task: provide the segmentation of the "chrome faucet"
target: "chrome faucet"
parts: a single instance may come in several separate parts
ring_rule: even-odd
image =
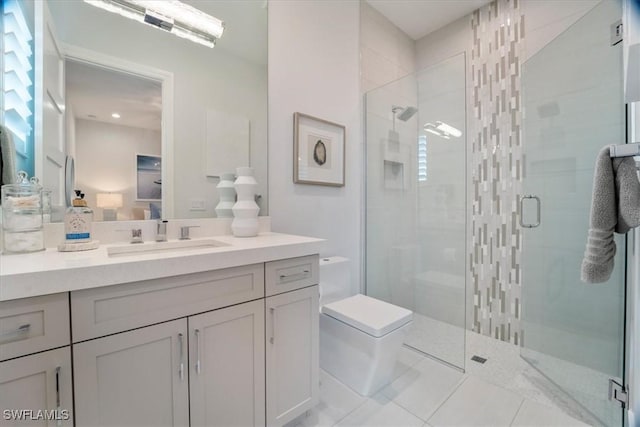
[[[190,234],[189,232],[191,228],[199,228],[199,226],[181,226],[180,229],[181,235],[180,240],[190,240]]]
[[[156,236],[155,241],[158,242],[162,242],[167,241],[167,225],[168,221],[166,220],[158,220],[157,223]]]
[[[133,244],[139,243],[143,243],[142,233],[142,229],[138,228],[133,228],[129,230],[123,229],[118,229],[115,231],[122,232],[129,232],[130,234],[130,243]]]

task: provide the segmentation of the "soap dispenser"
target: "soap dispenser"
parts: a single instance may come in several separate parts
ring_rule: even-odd
[[[65,216],[65,241],[71,243],[91,242],[91,230],[93,218],[93,212],[87,205],[87,203],[81,190],[75,190],[76,197],[72,202],[72,206],[67,209]]]

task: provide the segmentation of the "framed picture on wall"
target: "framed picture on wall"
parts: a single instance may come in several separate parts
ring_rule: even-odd
[[[297,112],[294,115],[294,183],[333,186],[345,186],[345,126]]]
[[[159,201],[162,197],[161,160],[160,156],[154,155],[136,154],[136,200],[141,201]]]

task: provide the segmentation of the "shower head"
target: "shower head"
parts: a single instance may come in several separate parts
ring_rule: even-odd
[[[397,116],[397,118],[405,122],[415,115],[415,113],[419,110],[415,107],[411,106],[404,107],[394,106],[392,108],[392,112],[395,114],[399,113]]]

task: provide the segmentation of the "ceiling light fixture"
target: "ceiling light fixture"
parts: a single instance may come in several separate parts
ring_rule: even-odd
[[[85,2],[102,9],[169,32],[175,35],[212,48],[215,44],[216,40],[221,37],[224,31],[224,23],[220,20],[178,0],[84,0]]]
[[[122,116],[119,113],[115,112],[111,114],[111,117],[115,119],[118,119]]]

